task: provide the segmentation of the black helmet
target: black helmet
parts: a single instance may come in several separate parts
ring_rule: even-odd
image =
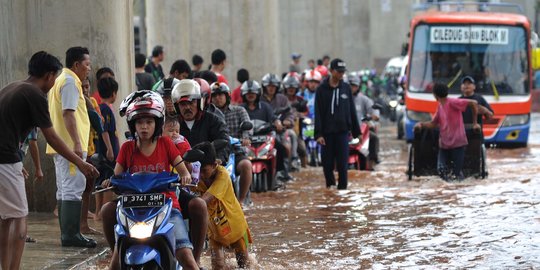
[[[230,95],[230,90],[229,86],[225,83],[215,82],[210,85],[211,93],[212,94],[224,93],[225,94]]]
[[[215,82],[210,85],[211,93],[212,97],[215,95],[220,94],[222,94],[221,93],[226,95],[226,105],[227,107],[230,103],[231,97],[231,92],[229,86],[225,83]]]

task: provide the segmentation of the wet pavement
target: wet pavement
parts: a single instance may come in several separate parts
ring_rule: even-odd
[[[51,213],[30,213],[28,220],[28,235],[35,239],[36,243],[26,243],[22,261],[22,269],[26,270],[43,269],[69,269],[76,270],[88,269],[89,265],[94,265],[99,258],[105,257],[108,253],[104,238],[99,235],[87,235],[98,241],[98,247],[92,249],[88,248],[60,247],[60,229],[58,223],[58,218]],[[97,229],[101,229],[101,223],[89,220],[90,226]]]
[[[528,147],[516,149],[487,149],[489,178],[484,180],[471,178],[461,182],[445,182],[433,176],[414,178],[412,182],[406,179],[407,143],[395,139],[395,126],[380,128],[382,161],[373,172],[349,171],[349,190],[325,189],[322,168],[308,168],[296,174],[297,180],[288,184],[284,191],[253,194],[254,205],[245,210],[254,240],[251,256],[255,263],[254,269],[540,269],[540,121],[540,114],[532,116],[533,122]],[[75,265],[76,260],[98,256],[76,269],[106,269],[107,253],[101,253],[104,241],[100,240],[101,248],[93,250],[59,249],[59,240],[55,239],[26,245],[24,269],[41,269],[30,267],[29,259],[52,263],[54,257],[63,256],[65,263],[47,264],[48,269],[69,269],[68,259]],[[30,224],[29,232],[39,240],[41,235],[60,234],[55,226],[53,231]],[[204,253],[203,265],[210,268],[209,253]],[[234,268],[233,254],[229,254],[229,267]],[[43,218],[46,223],[55,222],[49,218]],[[35,223],[33,215],[29,222]]]

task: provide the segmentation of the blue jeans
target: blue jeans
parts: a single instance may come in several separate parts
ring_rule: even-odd
[[[181,213],[178,209],[174,208],[171,211],[170,219],[169,222],[173,224],[174,224],[174,233],[176,240],[175,244],[176,250],[183,248],[188,248],[193,249],[193,246],[189,239],[189,237],[188,232]]]
[[[448,161],[452,161],[452,170],[453,174],[457,179],[462,180],[464,177],[462,170],[463,166],[465,151],[465,146],[449,149],[445,149],[439,148],[438,157],[437,167],[439,174],[444,180],[448,180],[447,178],[449,170],[447,167]]]

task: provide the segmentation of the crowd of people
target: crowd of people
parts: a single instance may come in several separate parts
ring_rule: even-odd
[[[27,174],[21,163],[29,146],[35,166],[36,177],[43,178],[36,141],[38,127],[48,143],[46,153],[53,157],[56,175],[56,199],[62,246],[95,247],[97,242],[85,235],[98,233],[87,223],[90,195],[96,187],[108,187],[112,176],[124,173],[176,171],[182,184],[197,184],[193,190],[180,189],[179,193],[168,192],[164,195],[173,200],[172,221],[175,225],[176,256],[185,269],[198,269],[207,236],[212,250],[212,267],[220,270],[224,265],[223,247],[233,247],[240,267],[250,266],[248,251],[252,238],[242,209],[251,203],[248,194],[252,181],[252,164],[243,148],[215,147],[211,142],[218,140],[229,140],[230,136],[240,139],[242,146],[251,145],[251,132],[241,129],[242,123],[255,120],[271,123],[276,134],[277,176],[280,186],[294,179],[290,173],[308,165],[306,148],[302,133],[303,119],[310,118],[315,122],[314,138],[322,147],[322,165],[327,188],[347,189],[347,157],[350,137],[359,138],[361,121],[366,115],[377,121],[379,115],[373,101],[362,87],[362,78],[359,73],[347,73],[347,64],[342,59],[325,56],[315,64],[314,60],[308,61],[308,69],[301,71],[299,64],[300,54],[292,53],[290,69],[282,74],[267,73],[259,80],[252,78],[246,69],[238,69],[237,76],[238,86],[234,89],[223,74],[228,58],[223,50],[217,49],[211,53],[211,64],[207,70],[201,69],[204,62],[202,56],[194,55],[191,64],[181,59],[173,63],[166,78],[163,70],[164,48],[156,45],[149,60],[142,53],[135,56],[137,90],[126,97],[118,97],[119,85],[111,68],[103,67],[96,71],[96,91],[90,92],[91,51],[81,46],[67,49],[64,68],[57,58],[43,51],[34,54],[29,61],[28,79],[6,85],[0,92],[0,125],[7,128],[0,136],[5,143],[0,146],[0,258],[2,269],[18,269],[27,238],[26,221],[28,209],[24,184]],[[104,235],[113,253],[110,269],[118,269],[117,250],[114,231],[117,203],[110,192],[96,195],[95,220],[102,220]],[[455,156],[454,148],[461,147],[467,142],[452,140],[462,135],[451,133],[454,123],[444,120],[452,113],[439,113],[431,123],[419,123],[419,127],[442,126],[441,136],[450,144],[440,156],[441,161],[448,155]],[[468,104],[473,111],[472,125],[477,128],[476,115],[478,111],[475,101],[446,99],[443,88],[436,86],[434,92],[442,107],[439,111],[464,111]],[[223,165],[234,150],[236,173],[241,176],[237,195],[231,187],[231,180]],[[120,146],[117,126],[116,109],[127,120],[129,140]],[[190,148],[202,150],[206,156],[198,165],[179,162]],[[370,131],[370,154],[368,158],[374,165],[379,162],[377,133]],[[218,208],[225,209],[232,227],[224,230],[213,222]],[[114,108],[115,101],[124,98],[119,108]],[[463,84],[474,83],[473,78],[465,78]],[[189,231],[183,223],[182,219],[189,219]],[[479,112],[490,114],[483,106]],[[339,171],[337,182],[333,170]]]

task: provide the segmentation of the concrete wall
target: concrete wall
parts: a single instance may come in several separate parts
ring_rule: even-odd
[[[133,1],[84,0],[0,0],[0,85],[5,85],[11,81],[25,79],[27,70],[27,63],[31,55],[36,51],[44,50],[58,57],[64,64],[65,58],[65,51],[71,46],[84,46],[89,48],[91,56],[93,75],[99,67],[110,66],[116,73],[116,77],[120,86],[119,97],[126,96],[134,87],[133,32],[132,18],[133,14]],[[27,183],[30,210],[44,211],[54,209],[54,191],[56,187],[55,183],[54,168],[50,160],[46,160],[43,167],[46,178],[42,183],[33,183],[33,177]],[[125,121],[118,120],[119,128],[123,129]],[[26,165],[33,173],[33,166],[27,160]]]
[[[210,53],[217,48],[221,48],[227,53],[228,65],[224,73],[233,87],[237,85],[235,79],[238,68],[247,68],[254,79],[259,79],[267,72],[280,73],[288,70],[291,52],[303,53],[301,64],[303,68],[307,67],[307,60],[321,58],[325,53],[333,57],[340,57],[348,62],[351,70],[375,66],[375,59],[387,59],[400,53],[401,44],[405,41],[412,0],[400,1],[387,1],[393,9],[383,14],[378,0],[365,1],[343,0],[278,0],[251,1],[247,0],[210,0],[206,1],[172,0],[155,0],[146,2],[147,47],[149,54],[155,45],[164,45],[166,54],[163,66],[167,73],[171,64],[178,59],[186,59],[189,63],[193,54],[200,54],[205,60],[204,68],[210,64]],[[397,27],[393,25],[397,20],[406,22]]]

